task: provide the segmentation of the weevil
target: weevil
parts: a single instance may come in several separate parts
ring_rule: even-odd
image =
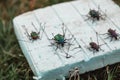
[[[93,22],[97,21],[101,20],[99,19],[105,20],[105,18],[106,14],[102,14],[100,8],[98,6],[98,10],[93,9],[89,9],[91,10],[89,11],[87,17],[89,18],[85,20],[87,20],[91,19]]]
[[[93,53],[98,52],[101,50],[104,51],[103,48],[102,50],[100,46],[102,46],[103,44],[100,45],[98,40],[98,33],[96,31],[97,39],[97,43],[93,41],[91,37],[90,36],[91,42],[89,44],[90,47],[87,48],[91,51],[92,49]],[[82,39],[81,41],[86,45],[86,44]],[[105,44],[106,44],[106,43],[105,42]]]
[[[119,33],[116,32],[116,30],[114,30],[110,28],[109,28],[107,32],[108,33],[104,33],[110,35],[106,38],[109,38],[110,36],[111,40],[109,41],[112,41],[114,37],[115,40],[118,40],[120,38]]]
[[[89,43],[91,49],[96,50],[94,51],[99,51],[100,49],[100,45],[95,42],[94,43],[93,41]]]
[[[37,30],[34,24],[32,23],[31,23],[33,27],[34,27],[36,31],[32,31],[31,33],[28,33],[27,28],[26,29],[25,25],[23,25],[21,26],[25,29],[27,37],[29,38],[29,40],[33,41],[39,39],[40,39],[39,33],[40,35],[40,29],[37,33]],[[41,26],[41,25],[40,24],[40,26]]]

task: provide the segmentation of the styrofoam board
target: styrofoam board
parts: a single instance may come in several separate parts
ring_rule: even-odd
[[[110,39],[103,39],[108,35],[99,35],[98,38],[100,44],[108,43],[107,44],[100,47],[105,50],[103,51],[96,52],[98,53],[93,54],[93,52],[85,48],[89,46],[90,38],[91,36],[93,40],[93,41],[97,42],[97,38],[95,32],[97,32],[101,34],[106,33],[109,28],[116,29],[117,32],[120,33],[119,20],[120,14],[119,16],[120,8],[116,5],[110,0],[81,0],[77,1],[67,2],[65,3],[59,4],[44,8],[35,10],[30,12],[28,12],[14,18],[13,23],[14,21],[14,26],[15,32],[22,50],[24,54],[27,59],[30,66],[34,73],[37,78],[40,78],[40,80],[50,80],[56,79],[62,76],[68,75],[69,70],[73,68],[73,67],[77,67],[79,68],[81,73],[82,73],[99,68],[100,68],[106,65],[115,63],[120,61],[119,56],[120,58],[119,52],[120,46],[120,41],[114,41],[110,42]],[[57,34],[57,33],[61,33],[62,35],[62,23],[65,23],[65,28],[67,29],[66,34],[66,38],[70,38],[68,37],[74,35],[73,39],[77,40],[73,41],[74,45],[69,52],[73,57],[66,59],[64,53],[60,51],[55,51],[55,49],[56,48],[48,46],[50,45],[49,39],[53,38],[52,33]],[[98,5],[100,5],[100,7],[103,12],[107,9],[106,13],[107,17],[105,21],[101,21],[93,23],[90,21],[85,21],[85,15],[87,15],[90,9],[98,9]],[[32,31],[36,31],[32,24],[30,23],[33,23],[37,29],[37,31],[41,30],[40,37],[42,36],[42,39],[31,42],[30,41],[26,35],[25,29],[21,26],[24,25],[27,29],[29,34]],[[81,45],[81,49],[72,50],[72,48],[77,47],[79,47],[77,46]],[[43,33],[42,27],[44,27],[44,23],[46,23],[45,26],[45,30]],[[81,39],[87,44],[85,45],[82,41],[81,43]],[[42,23],[42,26],[40,26],[40,23]]]

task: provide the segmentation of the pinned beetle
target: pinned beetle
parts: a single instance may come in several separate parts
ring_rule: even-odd
[[[73,39],[73,35],[72,38],[68,39],[67,40],[65,36],[66,32],[66,28],[64,27],[62,27],[63,34],[57,33],[59,34],[54,35],[53,33],[53,38],[49,40],[52,40],[54,42],[50,44],[57,46],[56,47],[55,51],[56,50],[58,49],[58,48],[62,50],[66,55],[66,58],[70,58],[71,57],[68,53],[63,50],[63,48],[65,45],[70,47],[72,45],[69,41]],[[63,26],[65,25],[63,24],[62,24]]]
[[[100,20],[100,15],[99,11],[94,10],[90,10],[89,13],[90,17],[97,20]]]
[[[33,41],[39,39],[40,39],[39,33],[40,35],[40,30],[37,32],[37,30],[34,24],[32,22],[32,25],[35,29],[36,31],[32,31],[31,33],[28,33],[27,29],[24,24],[22,27],[25,29],[26,33],[26,34],[29,39],[29,40]]]
[[[109,41],[112,41],[114,37],[115,41],[116,40],[120,39],[119,33],[116,32],[116,30],[114,30],[110,28],[109,28],[107,32],[108,33],[104,33],[109,35],[106,39],[110,37],[112,39]]]
[[[100,45],[99,42],[98,41],[98,37],[97,39],[97,43],[92,41],[92,37],[91,39],[91,42],[88,44],[90,45],[89,50],[93,50],[93,53],[98,52],[101,50],[103,51],[105,50],[101,49],[101,47],[99,46],[102,46],[103,44]]]
[[[91,49],[98,51],[99,51],[100,47],[100,45],[94,42],[90,42],[89,44]]]
[[[63,35],[59,34],[58,34],[56,35],[55,35],[53,39],[57,44],[62,46],[63,48],[64,46],[64,44],[67,43],[65,37],[64,33]]]
[[[87,48],[91,51],[93,51],[93,53],[98,52],[101,50],[104,51],[103,48],[102,50],[100,46],[105,45],[103,44],[100,45],[98,41],[98,33],[96,31],[97,37],[97,43],[92,41],[92,37],[91,39],[90,37],[91,41],[89,44],[90,47]],[[86,45],[86,44],[82,39],[81,41]],[[105,44],[106,44],[106,43],[105,42]]]
[[[102,12],[98,6],[98,10],[93,9],[89,9],[91,10],[89,11],[87,17],[89,18],[85,20],[87,20],[91,19],[93,22],[98,21],[101,19],[101,20],[105,20],[105,18],[106,14],[102,14]]]

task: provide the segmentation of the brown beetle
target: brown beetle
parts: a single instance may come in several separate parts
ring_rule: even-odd
[[[108,37],[104,38],[106,39],[110,37],[112,39],[109,41],[112,41],[114,37],[115,40],[118,40],[120,37],[118,33],[117,34],[116,30],[114,30],[110,28],[109,28],[107,32],[108,33],[101,34],[103,35],[108,34]]]

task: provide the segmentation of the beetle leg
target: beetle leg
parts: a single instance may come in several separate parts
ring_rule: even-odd
[[[93,54],[95,54],[96,50],[93,49]]]
[[[86,15],[87,19],[84,20],[86,21],[88,20],[92,17],[90,15]]]
[[[26,25],[22,25],[22,26],[25,30],[26,34],[25,32],[26,36],[30,39],[28,40],[31,40],[31,37],[28,32],[25,26]]]
[[[56,52],[59,47],[59,45],[57,45],[55,50]]]
[[[106,20],[105,17],[104,18],[102,14],[100,17],[102,20]]]
[[[111,35],[111,38],[110,43],[113,39],[113,38]]]
[[[45,31],[45,27],[44,25],[43,30],[41,33],[41,28],[38,33],[38,35],[39,33],[41,38],[39,39],[42,39],[44,31]],[[41,26],[41,25],[40,24],[40,26]]]
[[[104,52],[104,50],[100,48],[99,49]]]
[[[109,37],[103,38],[106,39],[112,36],[107,36]]]
[[[67,40],[72,40],[72,38],[68,38],[70,39],[64,39]]]
[[[69,52],[71,45],[74,45],[69,43],[68,42],[68,47],[67,49]]]
[[[95,49],[90,48],[92,47],[86,47],[90,50],[88,51],[93,51]]]
[[[79,46],[72,49],[73,50],[80,48],[81,48],[80,44]]]
[[[63,27],[62,28],[63,33],[63,37],[65,37],[66,31],[65,25],[66,24],[62,23]],[[65,28],[65,29],[64,30],[64,28]]]
[[[105,33],[103,34],[98,34],[100,35],[104,35],[109,33]]]
[[[54,33],[52,33],[53,38],[54,37]]]
[[[66,54],[66,58],[68,58],[73,57],[67,53],[64,54]]]
[[[94,23],[96,19],[97,18],[93,18],[92,21],[92,23]]]

